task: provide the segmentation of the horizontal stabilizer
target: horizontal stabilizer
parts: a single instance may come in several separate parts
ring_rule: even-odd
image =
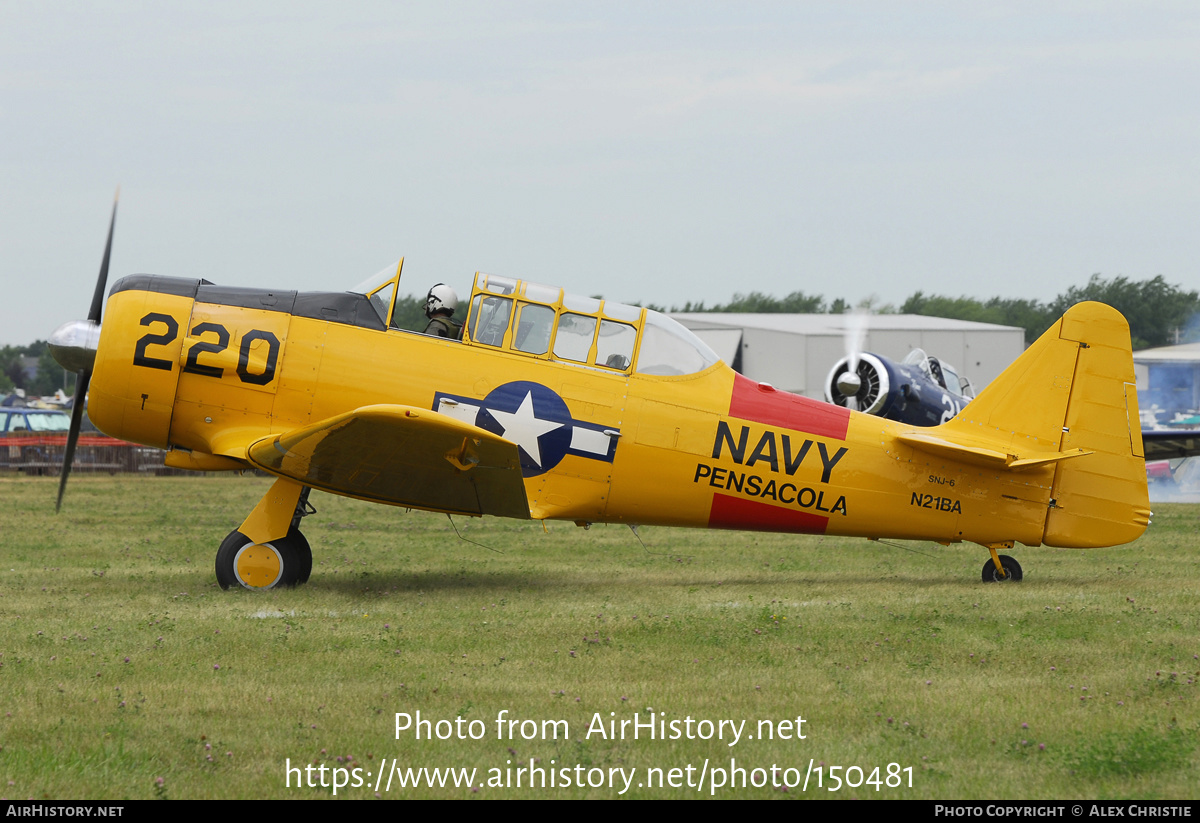
[[[1018,470],[1035,467],[1092,453],[1082,449],[1074,449],[1062,452],[1052,451],[1026,451],[1019,454],[998,450],[986,443],[978,445],[947,439],[924,431],[915,431],[898,435],[897,439],[917,449],[944,457],[988,468]]]
[[[529,509],[516,445],[486,430],[430,410],[398,405],[369,405],[308,426],[258,440],[246,450],[249,461],[264,470],[324,491],[390,504],[435,511],[473,515],[491,515],[529,519]]]

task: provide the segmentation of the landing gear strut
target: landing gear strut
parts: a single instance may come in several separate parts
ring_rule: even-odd
[[[312,556],[310,545],[298,528],[301,518],[315,511],[308,503],[310,489],[280,477],[240,528],[232,532],[224,539],[216,555],[216,578],[222,590],[236,586],[257,591],[281,587],[290,587],[307,582],[311,574]]]
[[[985,562],[982,571],[982,581],[986,583],[995,582],[1013,582],[1022,580],[1022,570],[1020,564],[1010,556],[997,554],[997,548],[1012,548],[1012,542],[997,545],[987,546],[991,554],[991,559]]]

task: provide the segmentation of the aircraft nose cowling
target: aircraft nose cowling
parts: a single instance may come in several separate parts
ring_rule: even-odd
[[[850,371],[850,358],[843,358],[836,362],[826,379],[825,388],[826,401],[837,405],[881,416],[885,414],[891,388],[890,370],[882,359],[872,354],[864,352],[858,355],[857,369]]]
[[[63,368],[73,372],[78,372],[94,365],[101,329],[100,324],[85,320],[75,320],[63,324],[51,335],[48,346],[53,357]]]

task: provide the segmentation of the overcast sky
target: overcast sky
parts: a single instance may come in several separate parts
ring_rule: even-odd
[[[86,313],[101,256],[113,191],[122,186],[111,278],[140,272],[197,277],[228,285],[343,290],[404,255],[407,292],[444,280],[465,296],[475,270],[532,279],[628,302],[727,301],[734,292],[805,293],[898,303],[914,291],[1048,299],[1097,272],[1200,286],[1200,5],[1193,2],[935,2],[723,3],[73,2],[0,0],[0,343],[25,344]]]

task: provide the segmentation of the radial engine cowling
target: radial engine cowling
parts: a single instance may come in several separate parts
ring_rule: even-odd
[[[843,358],[835,363],[826,380],[825,397],[827,401],[843,407],[871,414],[883,415],[892,389],[891,371],[882,359],[868,353],[858,354],[856,368],[851,371],[850,358]]]

